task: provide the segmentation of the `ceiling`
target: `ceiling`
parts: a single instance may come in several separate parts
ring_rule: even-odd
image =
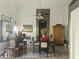
[[[58,6],[59,8],[61,6],[62,7],[66,5],[68,6],[72,0],[16,0],[18,8],[22,9],[23,8],[53,8]]]

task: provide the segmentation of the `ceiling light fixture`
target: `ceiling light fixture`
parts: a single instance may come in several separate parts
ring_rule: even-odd
[[[42,17],[41,6],[41,0],[39,0],[38,4],[39,2],[39,9],[40,9],[38,13],[37,14],[36,18],[39,20],[44,19],[43,15]]]

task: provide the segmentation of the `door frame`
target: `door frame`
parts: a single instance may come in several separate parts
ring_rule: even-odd
[[[39,40],[39,19],[36,19],[36,38],[38,42]],[[51,36],[49,35],[50,33],[50,9],[49,8],[46,10],[49,10],[49,18],[47,24],[48,29],[49,27],[48,31],[49,30],[48,36]],[[38,10],[37,8],[36,10],[36,17],[38,13],[38,11],[37,10]],[[46,9],[42,9],[40,10],[44,10]]]
[[[75,10],[75,9],[79,7],[79,0],[73,0],[69,6],[68,10],[69,8],[68,13],[69,13],[68,16],[68,34],[69,38],[68,36],[69,41],[70,49],[69,47],[70,52],[69,56],[70,54],[70,59],[75,59],[76,58],[75,55],[75,51],[76,50],[72,51],[73,50],[72,45],[72,43],[75,47],[75,43],[73,44],[71,39],[70,38],[71,33],[70,35],[70,30],[71,18],[71,12]],[[73,57],[73,55],[74,55],[74,56]]]

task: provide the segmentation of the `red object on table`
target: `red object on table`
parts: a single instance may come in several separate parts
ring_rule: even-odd
[[[48,40],[48,37],[46,35],[45,37],[41,37],[40,40]]]

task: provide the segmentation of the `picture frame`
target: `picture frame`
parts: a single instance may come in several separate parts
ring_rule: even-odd
[[[41,48],[47,48],[47,42],[41,42]]]
[[[33,32],[33,25],[23,25],[23,30],[21,31],[26,32]]]

